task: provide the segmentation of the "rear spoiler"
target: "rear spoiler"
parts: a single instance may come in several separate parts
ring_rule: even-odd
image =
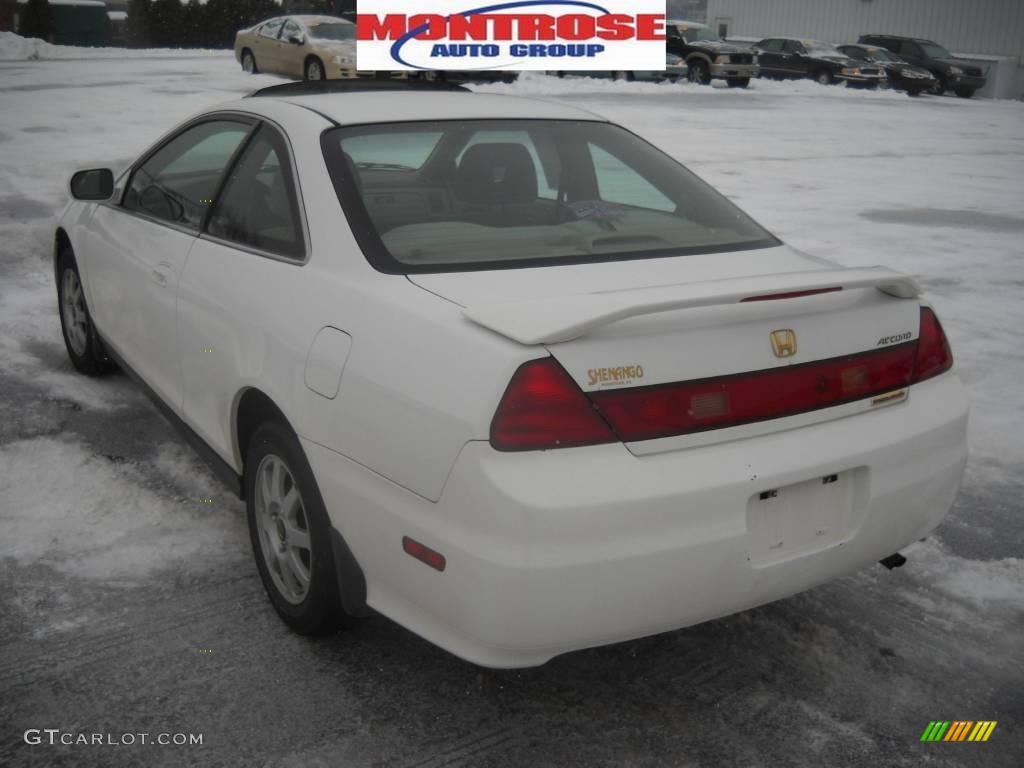
[[[866,288],[873,288],[897,298],[912,299],[920,295],[920,289],[913,277],[882,267],[817,270],[709,281],[659,287],[567,296],[563,298],[509,302],[467,307],[462,312],[469,320],[525,345],[550,344],[573,340],[597,328],[631,317],[694,308],[733,304],[756,298],[785,298],[786,294]]]

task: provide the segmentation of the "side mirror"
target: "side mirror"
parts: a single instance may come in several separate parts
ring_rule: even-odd
[[[108,200],[114,193],[114,175],[110,169],[103,168],[78,171],[72,175],[69,185],[71,194],[76,200],[93,201],[99,201]]]
[[[288,38],[288,42],[292,44],[299,45],[303,45],[305,41],[304,42],[304,38],[301,34],[299,35],[292,35]]]

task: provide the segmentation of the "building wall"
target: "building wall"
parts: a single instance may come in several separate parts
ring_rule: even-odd
[[[1024,0],[708,0],[708,19],[715,27],[719,18],[730,18],[729,35],[760,37],[779,35],[797,36],[840,42],[853,42],[863,33],[884,33],[929,38],[956,52],[1024,57]]]

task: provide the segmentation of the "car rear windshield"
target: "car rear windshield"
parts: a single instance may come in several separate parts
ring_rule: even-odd
[[[726,199],[670,157],[623,128],[601,122],[538,120],[476,120],[378,124],[344,127],[325,132],[322,142],[327,164],[352,231],[373,267],[388,273],[446,272],[620,260],[755,249],[778,245],[778,241]]]

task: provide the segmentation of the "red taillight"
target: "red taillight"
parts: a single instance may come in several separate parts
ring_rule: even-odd
[[[562,448],[613,442],[618,441],[606,422],[599,416],[591,402],[579,387],[552,357],[525,363],[515,372],[492,420],[490,442],[493,447],[502,451],[517,451]]]
[[[872,397],[910,385],[914,365],[916,344],[912,342],[882,350],[781,368],[710,379],[677,383],[635,389],[590,393],[598,409],[622,440],[629,442],[691,433],[788,416]]]
[[[935,313],[929,307],[922,307],[920,314],[920,332],[918,342],[918,348],[914,367],[913,382],[916,383],[936,376],[950,369],[953,363],[952,353],[941,325]]]

